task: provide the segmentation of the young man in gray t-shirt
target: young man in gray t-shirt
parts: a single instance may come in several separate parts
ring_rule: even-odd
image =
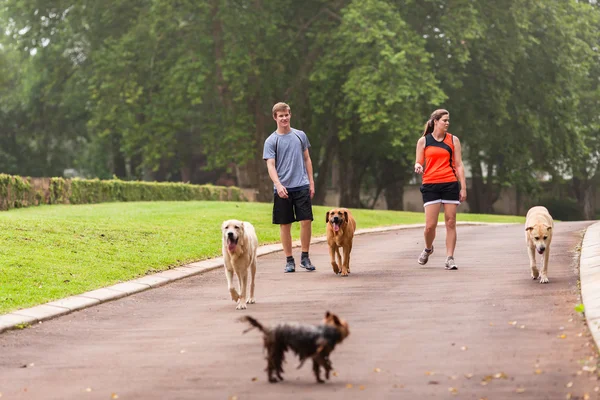
[[[302,247],[301,266],[310,272],[316,270],[309,258],[309,249],[311,237],[311,226],[313,217],[311,200],[315,192],[312,164],[309,153],[310,144],[305,132],[290,128],[291,110],[286,103],[276,103],[272,111],[273,117],[277,124],[277,129],[264,142],[263,158],[266,162],[269,175],[274,184],[273,224],[280,224],[280,236],[286,259],[285,272],[295,272],[295,263],[292,253],[292,245],[291,226],[294,221],[300,221],[301,249]]]

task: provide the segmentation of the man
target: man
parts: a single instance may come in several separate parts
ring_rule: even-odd
[[[266,139],[264,145],[263,158],[266,162],[269,175],[274,184],[273,224],[280,224],[280,237],[286,258],[285,273],[295,272],[295,261],[292,255],[292,242],[291,229],[293,221],[300,221],[300,231],[302,252],[300,265],[308,271],[315,271],[309,257],[309,250],[313,217],[311,200],[315,193],[312,164],[309,153],[310,144],[305,133],[290,127],[291,109],[286,103],[278,103],[273,106],[272,114],[278,128]]]

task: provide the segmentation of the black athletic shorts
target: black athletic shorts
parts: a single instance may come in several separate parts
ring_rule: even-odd
[[[458,181],[455,182],[441,183],[421,184],[420,190],[422,194],[424,206],[425,207],[431,204],[441,203],[446,204],[460,204],[459,198],[460,190],[460,185]]]
[[[309,220],[313,221],[312,205],[309,188],[298,191],[288,192],[288,198],[280,198],[277,193],[274,193],[273,218],[273,224],[289,224],[296,221]]]

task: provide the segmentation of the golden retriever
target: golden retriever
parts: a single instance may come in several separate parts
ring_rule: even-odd
[[[347,208],[335,208],[327,212],[326,216],[327,230],[327,239],[333,272],[339,275],[340,271],[342,276],[347,276],[350,272],[350,254],[352,249],[354,232],[356,228],[356,224],[355,220]],[[340,248],[343,248],[343,260],[340,254]],[[337,254],[337,263],[335,258]]]
[[[548,263],[550,252],[550,247],[552,239],[553,223],[553,219],[547,209],[542,206],[534,206],[528,212],[526,216],[525,228],[526,234],[526,242],[530,262],[531,276],[533,280],[540,278],[540,283],[548,283],[549,281],[547,274],[548,270]],[[541,271],[538,271],[535,256],[535,250],[543,257]]]
[[[224,265],[228,286],[232,300],[237,302],[236,310],[246,309],[246,304],[254,304],[256,300],[254,296],[258,241],[254,226],[248,222],[236,220],[227,220],[222,223],[222,250],[224,261]],[[233,287],[232,281],[234,272],[237,274],[240,292]],[[247,297],[248,275],[249,269],[251,272],[251,280],[249,293]]]

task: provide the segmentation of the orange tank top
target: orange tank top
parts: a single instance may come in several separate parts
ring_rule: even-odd
[[[437,141],[432,134],[426,135],[425,154],[425,168],[422,181],[424,184],[439,183],[445,183],[458,181],[454,166],[453,159],[454,147],[452,134],[446,133],[443,141]]]

